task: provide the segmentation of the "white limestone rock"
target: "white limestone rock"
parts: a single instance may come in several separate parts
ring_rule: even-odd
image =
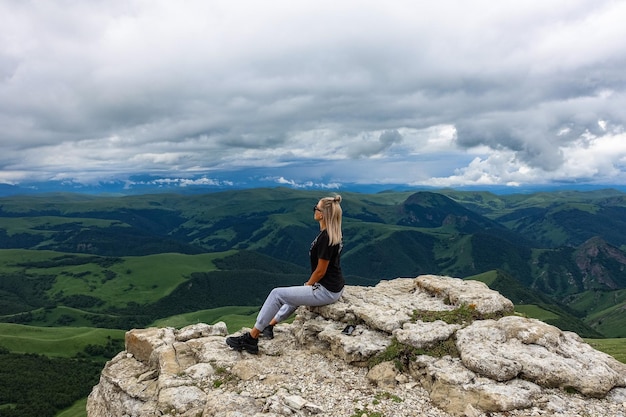
[[[390,333],[397,329],[401,328],[403,324],[412,320],[413,311],[423,309],[438,311],[451,310],[452,306],[446,304],[444,300],[420,289],[415,278],[398,278],[390,281],[382,281],[374,287],[345,286],[343,297],[337,302],[326,306],[311,309],[315,312],[328,319],[346,323],[353,322],[362,322],[370,328]]]
[[[484,315],[510,313],[514,311],[514,306],[512,302],[496,291],[491,290],[486,284],[478,281],[432,275],[423,275],[416,278],[418,286],[428,292],[442,298],[457,307],[464,305],[471,306]]]
[[[182,414],[194,410],[198,412],[203,410],[208,397],[205,392],[199,388],[194,386],[181,386],[179,387],[172,387],[161,389],[158,394],[157,407],[162,410],[168,410],[173,413]]]
[[[228,330],[224,322],[219,322],[213,325],[209,325],[204,323],[198,323],[184,327],[175,333],[175,337],[177,341],[184,342],[194,339],[210,336],[225,336],[228,334]]]
[[[626,365],[605,354],[594,349],[574,333],[566,332],[538,320],[512,316],[508,316],[497,320],[477,321],[456,333],[456,344],[464,365],[469,369],[483,376],[499,381],[506,381],[519,377],[546,387],[572,388],[586,395],[594,397],[604,397],[613,387],[626,385]]]
[[[465,367],[459,359],[448,357],[438,359],[422,355],[411,366],[411,372],[429,391],[431,400],[440,407],[456,415],[461,415],[469,403],[474,408],[484,411],[493,412],[502,412],[517,409],[529,408],[542,389],[538,386],[528,381],[517,380],[506,383],[501,383],[487,378],[483,378]]]
[[[373,356],[385,350],[391,344],[391,340],[387,334],[360,326],[356,326],[355,330],[350,336],[342,333],[343,328],[338,327],[334,328],[327,327],[317,335],[319,339],[328,343],[330,352],[341,358],[348,363],[359,365],[366,365],[367,360]]]
[[[448,324],[440,320],[432,322],[424,322],[420,320],[414,323],[405,323],[402,328],[394,330],[393,335],[400,343],[419,348],[426,348],[434,346],[437,343],[450,339],[456,331],[462,327],[460,324]]]
[[[367,378],[375,384],[376,386],[387,389],[393,389],[397,385],[397,381],[398,371],[395,366],[392,362],[387,361],[376,365],[367,373]]]

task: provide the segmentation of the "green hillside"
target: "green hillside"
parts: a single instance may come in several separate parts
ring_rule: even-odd
[[[497,195],[486,192],[463,192],[452,190],[444,190],[440,192],[470,209],[500,223],[523,236],[540,247],[577,246],[595,236],[600,236],[609,243],[618,247],[626,248],[626,236],[622,233],[626,224],[626,195],[619,191],[611,189],[584,192],[578,191],[560,191],[525,194]]]
[[[234,305],[258,306],[269,291],[277,285],[301,284],[307,279],[306,268],[284,262],[250,251],[233,251],[192,255],[169,253],[139,257],[126,257],[118,258],[28,250],[1,250],[0,258],[0,321],[43,326],[91,326],[126,329],[145,325],[159,318],[192,311]]]
[[[569,301],[569,305],[581,313],[584,317],[585,322],[596,329],[603,334],[608,334],[614,337],[626,337],[626,310],[626,290],[617,290],[613,291],[601,290],[594,290],[575,295]]]
[[[154,194],[119,197],[66,194],[2,197],[0,206],[0,350],[19,363],[28,363],[31,354],[74,362],[79,369],[84,361],[98,364],[120,350],[119,343],[127,329],[152,325],[182,327],[190,323],[225,321],[232,331],[252,324],[257,310],[270,289],[280,285],[299,285],[309,277],[308,249],[318,230],[310,207],[328,192],[275,188],[228,191],[201,195]],[[575,332],[599,344],[600,349],[620,357],[626,296],[626,194],[614,190],[498,195],[486,192],[444,190],[363,194],[342,191],[344,246],[341,263],[349,285],[375,285],[379,280],[433,273],[482,281],[515,302],[517,312]],[[77,397],[58,408],[74,416]]]
[[[144,324],[160,317],[229,305],[257,305],[272,284],[297,282],[307,272],[307,248],[317,231],[311,216],[311,204],[326,193],[283,188],[228,191],[203,195],[163,194],[113,197],[60,194],[0,198],[0,320],[41,325],[88,325],[123,328]],[[594,289],[616,291],[626,286],[621,270],[626,267],[625,242],[626,195],[614,190],[501,195],[484,192],[437,191],[393,192],[366,194],[343,192],[345,246],[341,261],[351,283],[371,284],[383,279],[431,273],[467,278],[491,270],[501,271],[526,288],[537,290],[549,298],[543,302],[564,305],[568,298]],[[262,268],[240,264],[226,268],[216,267],[215,261],[241,252],[266,259]],[[605,320],[588,321],[593,327],[602,326],[605,336],[614,336],[615,328]],[[190,287],[211,293],[204,302]],[[277,271],[266,266],[273,263],[286,266]],[[241,291],[249,280],[254,291]]]
[[[581,314],[568,306],[556,302],[540,292],[524,286],[505,272],[495,270],[466,278],[477,280],[485,283],[492,289],[497,291],[512,301],[515,305],[515,311],[523,314],[529,317],[538,319],[564,330],[576,332],[583,337],[594,338],[601,338],[604,334],[599,331],[596,326],[592,326],[583,319]]]

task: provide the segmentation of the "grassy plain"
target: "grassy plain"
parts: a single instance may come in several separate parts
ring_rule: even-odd
[[[90,327],[44,327],[6,323],[0,323],[0,346],[4,347],[14,353],[26,353],[39,354],[56,357],[74,357],[77,353],[82,352],[87,345],[105,345],[109,339],[124,339],[125,330],[96,328]],[[252,327],[254,323],[259,308],[247,306],[231,306],[199,311],[174,316],[157,320],[150,326],[180,328],[197,323],[204,323],[213,324],[221,321],[225,322],[230,332],[234,332],[244,327]]]
[[[39,354],[54,357],[63,357],[70,358],[83,351],[87,345],[105,345],[109,339],[124,339],[125,330],[105,329],[86,327],[39,327],[8,323],[0,323],[0,345],[12,352],[17,353]]]
[[[130,302],[141,304],[152,303],[162,298],[170,293],[186,280],[192,272],[205,272],[215,270],[212,260],[225,255],[221,253],[216,253],[197,255],[188,255],[171,253],[136,257],[123,257],[123,263],[113,265],[107,268],[117,274],[117,279],[104,282],[92,283],[90,279],[78,280],[70,276],[63,277],[59,276],[52,290],[53,295],[62,291],[66,295],[90,293],[97,289],[97,297],[110,306],[122,306]],[[94,279],[101,281],[101,275],[95,275]],[[85,269],[89,271],[89,264]],[[80,269],[75,272],[80,273]]]
[[[117,258],[117,262],[107,265],[100,265],[91,261],[91,255],[69,254],[47,251],[13,249],[0,251],[0,270],[5,273],[26,273],[33,277],[51,275],[56,277],[54,284],[48,291],[48,296],[52,299],[76,295],[93,295],[104,302],[103,307],[122,307],[131,302],[142,304],[154,303],[169,294],[181,284],[186,281],[193,272],[208,272],[216,270],[213,261],[233,253],[233,251],[192,255],[176,253],[166,253],[155,255]],[[84,263],[73,265],[58,260],[62,256],[72,257],[76,259],[85,259]],[[113,273],[115,280],[109,278]]]

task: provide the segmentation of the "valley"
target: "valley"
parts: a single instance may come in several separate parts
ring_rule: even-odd
[[[122,348],[125,330],[153,326],[182,327],[190,323],[225,321],[232,331],[252,324],[258,308],[271,288],[281,285],[298,285],[308,278],[308,248],[317,231],[309,207],[325,193],[281,188],[230,191],[198,195],[156,194],[118,197],[60,194],[0,197],[0,351],[14,359],[28,355],[101,364]],[[582,192],[573,191],[512,195],[443,190],[368,194],[344,192],[344,250],[342,264],[348,285],[375,285],[379,280],[434,274],[481,280],[513,301],[517,312],[577,333],[624,362],[626,286],[626,194],[613,190]],[[16,403],[0,408],[0,416],[11,417]],[[56,414],[81,396],[56,409]]]

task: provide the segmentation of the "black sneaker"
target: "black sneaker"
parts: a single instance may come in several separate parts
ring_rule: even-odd
[[[273,339],[274,337],[273,327],[275,327],[271,325],[266,326],[261,333],[261,336],[268,339]]]
[[[257,354],[259,350],[258,347],[258,340],[252,337],[249,332],[248,332],[240,336],[236,337],[233,336],[226,338],[226,344],[235,350],[240,351],[244,350],[252,354]]]

